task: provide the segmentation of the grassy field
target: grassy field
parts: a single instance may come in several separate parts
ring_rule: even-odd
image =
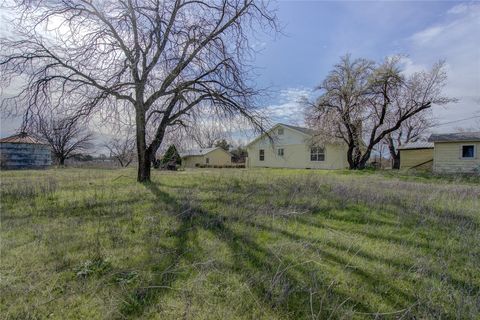
[[[174,319],[480,319],[480,183],[477,178],[461,180],[398,175],[393,173],[359,173],[294,170],[254,170],[218,169],[178,172],[155,172],[151,184],[136,184],[134,170],[53,169],[45,171],[1,172],[1,241],[0,316],[5,319],[121,319],[125,318]]]

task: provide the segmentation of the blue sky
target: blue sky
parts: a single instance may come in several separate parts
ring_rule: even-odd
[[[480,2],[432,2],[395,1],[381,2],[349,1],[282,1],[277,4],[279,18],[283,26],[284,35],[275,38],[263,37],[254,43],[260,51],[255,62],[259,75],[256,81],[261,87],[269,87],[277,91],[267,103],[274,121],[278,121],[302,124],[302,109],[296,102],[299,96],[311,93],[312,89],[319,84],[342,54],[349,53],[354,57],[361,57],[378,60],[393,54],[406,54],[404,65],[407,73],[427,68],[440,59],[446,59],[449,78],[446,93],[459,98],[461,102],[444,108],[436,108],[435,113],[441,123],[469,117],[480,112]],[[468,127],[480,126],[473,118],[472,120],[436,127],[434,131],[451,131],[460,126]]]
[[[265,109],[271,117],[273,122],[284,122],[299,125],[303,123],[303,109],[297,102],[300,97],[306,95],[315,96],[313,90],[324,78],[341,56],[349,52],[354,57],[361,57],[377,60],[393,54],[402,54],[407,55],[403,62],[407,73],[429,68],[432,64],[440,59],[446,59],[449,79],[445,94],[461,99],[458,103],[450,105],[445,108],[435,108],[434,113],[441,123],[467,118],[473,119],[435,127],[432,131],[441,132],[455,131],[459,128],[480,128],[480,118],[472,118],[480,113],[480,2],[414,1],[388,1],[382,2],[350,1],[281,1],[275,3],[283,34],[274,37],[262,35],[252,41],[252,45],[259,51],[254,62],[256,70],[255,80],[259,87],[270,87],[272,94],[264,103]],[[1,137],[14,133],[20,121],[1,119]]]
[[[264,49],[258,57],[256,65],[264,70],[262,81],[269,85],[286,86],[315,86],[325,75],[340,56],[348,52],[355,56],[381,59],[393,52],[406,52],[405,39],[416,32],[436,23],[453,4],[448,3],[376,2],[283,1],[278,3],[278,13],[285,35],[273,40],[264,39]]]

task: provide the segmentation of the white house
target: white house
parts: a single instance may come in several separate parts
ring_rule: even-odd
[[[347,148],[346,144],[341,142],[329,143],[315,143],[314,133],[311,129],[283,124],[279,123],[267,132],[258,137],[247,145],[248,158],[246,163],[247,167],[297,168],[326,169],[343,169],[348,167],[347,154]]]

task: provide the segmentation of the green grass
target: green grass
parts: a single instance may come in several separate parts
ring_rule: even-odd
[[[180,172],[155,172],[151,184],[136,184],[134,170],[57,169],[44,171],[1,172],[1,244],[0,313],[4,319],[121,319],[125,318],[158,319],[388,319],[439,318],[478,319],[480,312],[480,185],[476,179],[459,180],[374,172],[355,173],[306,170],[256,170],[216,169]]]

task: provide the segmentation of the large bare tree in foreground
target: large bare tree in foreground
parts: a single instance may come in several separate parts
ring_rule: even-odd
[[[253,53],[247,37],[257,30],[276,29],[276,19],[266,2],[249,0],[198,1],[182,0],[63,0],[59,1],[20,1],[14,9],[19,18],[13,22],[16,32],[9,38],[1,38],[0,70],[5,87],[16,77],[25,83],[20,94],[14,98],[2,101],[3,109],[38,109],[33,113],[41,113],[44,107],[61,108],[65,105],[72,106],[68,110],[72,119],[91,116],[100,109],[114,117],[121,115],[123,105],[134,110],[135,116],[138,165],[138,181],[149,181],[151,164],[169,126],[182,125],[184,117],[189,117],[200,107],[221,116],[244,116],[257,126],[261,125],[255,110],[255,98],[258,93],[249,83],[248,74],[249,69],[248,60]],[[147,139],[146,131],[153,132],[151,139]]]
[[[309,106],[306,118],[307,123],[319,132],[319,139],[340,139],[348,145],[347,157],[350,169],[364,169],[375,146],[401,128],[410,119],[428,111],[435,105],[443,105],[456,100],[443,96],[442,92],[447,80],[443,62],[436,63],[429,71],[419,72],[407,77],[402,73],[400,59],[396,57],[387,58],[380,64],[364,59],[358,59],[352,60],[348,55],[341,58],[341,60],[328,75],[319,88],[323,92],[317,100]]]

